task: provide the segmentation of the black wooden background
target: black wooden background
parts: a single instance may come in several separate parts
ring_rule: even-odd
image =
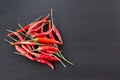
[[[120,74],[120,0],[0,0],[0,80],[113,80],[111,79],[116,80],[119,78]],[[60,32],[64,41],[64,46],[62,47],[63,53],[66,58],[70,60],[74,63],[74,67],[66,63],[67,67],[68,68],[64,68],[61,64],[57,63],[54,64],[56,69],[53,71],[47,66],[34,62],[13,53],[15,51],[14,47],[12,47],[7,43],[4,40],[4,39],[8,33],[6,29],[16,30],[18,28],[17,23],[22,23],[20,24],[25,25],[31,22],[40,16],[45,16],[50,12],[50,8],[53,8],[54,12],[54,21]]]

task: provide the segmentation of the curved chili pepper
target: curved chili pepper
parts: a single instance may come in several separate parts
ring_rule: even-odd
[[[36,58],[32,57],[32,55],[28,53],[27,53],[22,56],[24,56],[31,60],[36,60]]]
[[[56,35],[61,43],[63,44],[63,42],[60,34],[56,27],[53,27],[53,31]]]
[[[20,29],[16,31],[16,32],[20,33],[25,31],[23,30],[29,30],[27,29],[31,26],[29,25],[25,25],[27,26],[23,27],[23,29]],[[14,36],[15,34],[16,33],[12,32],[7,35],[8,36]]]
[[[22,41],[24,40],[24,37],[19,33],[15,32],[16,36]],[[27,45],[22,45],[22,47],[26,47],[25,46],[30,50],[32,51],[31,47],[29,46],[31,45],[25,44]]]
[[[47,21],[42,24],[42,25],[35,29],[36,33],[38,30],[39,32],[41,28],[42,30],[46,24]]]
[[[40,19],[40,17],[31,23],[27,25],[22,28],[17,30],[16,32],[21,33],[29,29],[29,27],[39,19]],[[14,32],[12,32],[7,35],[8,36],[14,36],[15,35]],[[44,18],[44,20],[45,20],[45,19]]]
[[[39,31],[45,24],[46,23],[41,23],[41,26],[36,26],[39,28],[32,29],[27,32],[26,35],[29,35]]]
[[[50,61],[57,62],[61,61],[59,59],[53,56],[46,54],[40,54],[32,52],[29,53],[35,56],[36,56],[36,60],[38,60],[40,57],[40,59],[44,59]]]
[[[24,40],[24,38],[20,33],[12,31],[13,30],[8,30],[7,28],[8,33],[9,32],[15,33],[13,34],[15,35],[19,38],[17,39]],[[15,38],[14,40],[16,41]],[[11,37],[10,35],[9,37]]]
[[[47,16],[43,18],[43,20],[47,20],[49,18],[50,14],[47,15]],[[45,27],[41,27],[41,29],[39,29],[41,33],[43,32],[43,28]]]
[[[25,48],[26,52],[29,52],[30,53],[32,49],[30,49],[25,45],[21,45],[24,50]]]
[[[49,23],[48,28],[48,30],[51,30],[52,28],[51,24],[51,20],[49,20],[48,25]],[[52,33],[51,31],[49,34],[49,36],[50,38],[55,40],[55,38]]]
[[[43,21],[39,20],[41,21],[36,22],[32,25],[30,27],[28,32],[27,35],[29,32],[30,31],[33,29],[34,29],[38,28],[41,24],[46,22],[46,20],[41,20]]]
[[[38,61],[39,58],[44,59],[50,61],[57,62],[61,61],[57,58],[49,55],[42,54],[38,54],[40,55],[36,58]]]
[[[38,48],[33,51],[39,51],[39,52],[43,51],[44,52],[51,51],[55,53],[57,52],[61,52],[58,48],[49,46],[39,46]]]
[[[53,29],[53,30],[56,35],[61,43],[63,44],[63,42],[61,36],[59,32],[54,24],[53,19],[53,9],[51,9],[51,19],[52,23],[51,21]]]
[[[48,61],[40,58],[37,60],[37,62],[42,63],[47,65],[53,70],[54,70],[54,66]]]
[[[21,44],[34,45],[40,45],[42,44],[32,41],[19,41],[11,43],[11,45],[16,45]]]
[[[19,51],[20,55],[22,55],[26,54],[26,50],[19,46],[20,45],[15,45],[15,47],[18,53]]]
[[[31,60],[36,60],[36,58],[34,58],[31,54],[27,53],[23,54],[16,52],[15,53],[23,56]]]
[[[54,44],[52,43],[58,44],[62,44],[62,43],[53,39],[45,38],[34,38],[36,39],[32,39],[32,41],[36,41],[36,42],[49,44],[51,43]]]
[[[47,16],[42,19],[43,20],[47,20],[49,18],[50,14],[47,15]]]
[[[42,33],[33,33],[31,36],[35,38],[43,37],[49,34],[54,30],[52,29],[51,29],[47,31]]]

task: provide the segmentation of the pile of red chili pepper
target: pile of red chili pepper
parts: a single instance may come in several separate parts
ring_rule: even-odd
[[[62,54],[61,52],[62,52],[58,47],[59,45],[63,45],[63,42],[60,34],[58,30],[54,24],[53,21],[53,11],[51,8],[51,14],[49,14],[45,17],[41,19],[40,19],[41,17],[37,19],[31,23],[27,25],[22,27],[19,23],[18,26],[21,28],[14,31],[10,30],[6,30],[10,32],[7,36],[13,40],[15,41],[13,42],[12,42],[6,39],[4,40],[8,42],[15,47],[16,51],[15,53],[16,53],[27,58],[31,60],[36,61],[40,63],[48,65],[53,71],[54,69],[54,67],[52,63],[54,62],[58,62],[62,63],[65,68],[67,66],[62,62],[65,61],[72,65],[74,64],[72,63],[65,58]]]

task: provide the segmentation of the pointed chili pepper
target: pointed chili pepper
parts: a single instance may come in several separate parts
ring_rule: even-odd
[[[44,37],[49,34],[54,30],[52,29],[51,29],[47,31],[42,33],[33,33],[31,36],[35,38]]]
[[[50,14],[47,15],[47,16],[42,19],[43,20],[47,20],[49,18]]]
[[[48,21],[49,26],[48,24],[48,30],[50,31],[52,28],[51,24],[51,20]],[[49,36],[50,38],[55,40],[54,36],[53,35],[51,31],[49,34]]]
[[[40,33],[40,29],[43,29],[45,25],[46,25],[48,21],[44,22],[43,24],[34,30],[37,32],[39,31]],[[41,33],[42,33],[42,32],[41,31]]]
[[[22,55],[26,54],[26,50],[19,46],[20,45],[15,45],[15,47],[17,51],[18,52]]]
[[[37,57],[37,59],[41,58],[42,59],[48,60],[49,61],[57,62],[61,61],[57,58],[49,55],[41,54]]]
[[[24,30],[28,30],[29,27],[30,27],[30,25],[27,25],[25,27],[23,27],[23,29],[19,29],[19,30],[15,31],[19,33],[23,32]],[[7,36],[14,36],[15,34],[14,32],[9,33]],[[25,29],[23,30],[23,29]]]
[[[58,48],[49,46],[39,46],[38,48],[33,51],[39,51],[39,52],[43,51],[44,52],[51,51],[55,53],[57,52],[61,52]]]
[[[32,39],[32,41],[36,41],[36,42],[49,44],[51,43],[54,44],[54,43],[57,44],[62,44],[62,43],[53,39],[45,38],[34,38],[36,39]]]
[[[57,62],[61,61],[59,59],[51,55],[45,54],[40,54],[32,52],[30,54],[34,55],[35,57],[36,55],[36,59],[37,61],[40,57],[40,59],[44,59],[50,61]]]
[[[24,37],[19,33],[15,32],[15,34],[19,39],[19,40],[23,41],[24,39]],[[23,45],[21,46],[25,46],[32,51],[31,47],[29,46],[31,45],[25,44],[27,45]],[[16,41],[18,40],[13,39]]]
[[[25,48],[26,52],[30,52],[29,53],[33,50],[31,49],[29,49],[26,45],[21,45],[24,50]]]
[[[42,44],[32,41],[19,41],[11,43],[11,45],[16,45],[21,44],[34,45],[42,45]]]
[[[45,19],[48,19],[50,15],[49,13],[44,19],[43,17],[43,21]],[[40,30],[42,31],[40,31],[41,33],[45,31],[43,31],[44,27],[43,27],[42,26]]]
[[[29,30],[31,30],[37,27],[38,27],[41,22],[46,22],[50,15],[49,13],[48,15],[41,20],[37,22],[37,23],[32,26],[31,26]]]
[[[41,23],[42,22],[48,21],[46,20],[49,18],[50,14],[47,15],[47,16],[42,19],[43,20],[37,21],[39,22],[30,28],[33,29],[37,27],[37,25]],[[35,27],[35,25],[36,25],[36,26]]]
[[[34,61],[35,60],[37,59],[35,58],[30,54],[27,53],[23,54],[16,52],[15,53],[23,56],[29,59]]]
[[[29,30],[26,34],[27,35],[29,35],[39,31],[45,24],[45,21],[43,24],[42,22],[40,26],[37,26],[37,28]]]
[[[37,21],[42,17],[37,18],[35,21],[34,21],[20,29],[19,29],[15,32],[21,33],[29,29],[30,25],[35,24],[33,23]],[[7,35],[8,36],[14,36],[15,35],[14,32],[12,32]]]
[[[53,30],[56,35],[61,43],[63,44],[63,42],[61,36],[59,32],[54,24],[53,19],[53,9],[51,9],[51,18]]]
[[[53,27],[53,31],[56,35],[61,43],[63,44],[63,42],[60,34],[56,27]]]
[[[39,20],[41,21],[36,22],[32,25],[31,25],[27,34],[33,29],[34,29],[38,28],[41,24],[46,22],[46,20],[41,20],[43,21]]]
[[[54,69],[53,63],[52,65],[49,61],[39,58],[37,61],[37,62],[42,63],[48,65],[53,71]]]
[[[25,54],[24,55],[24,56],[31,60],[36,60],[36,58],[34,58],[31,54],[27,53]]]

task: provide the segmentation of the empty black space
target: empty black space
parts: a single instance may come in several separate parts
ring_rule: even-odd
[[[120,0],[0,0],[0,80],[119,80],[120,72]],[[5,36],[9,33],[5,29],[15,30],[19,28],[17,25],[19,22],[23,26],[33,21],[40,16],[44,17],[45,16],[49,13],[51,8],[53,8],[54,12],[54,22],[61,34],[64,42],[64,44],[61,48],[63,52],[63,54],[66,58],[74,63],[74,67],[66,63],[64,63],[68,66],[65,68],[59,63],[55,63],[55,71],[53,71],[47,66],[27,59],[14,53],[15,51],[14,47],[5,42],[4,39],[8,37]]]

